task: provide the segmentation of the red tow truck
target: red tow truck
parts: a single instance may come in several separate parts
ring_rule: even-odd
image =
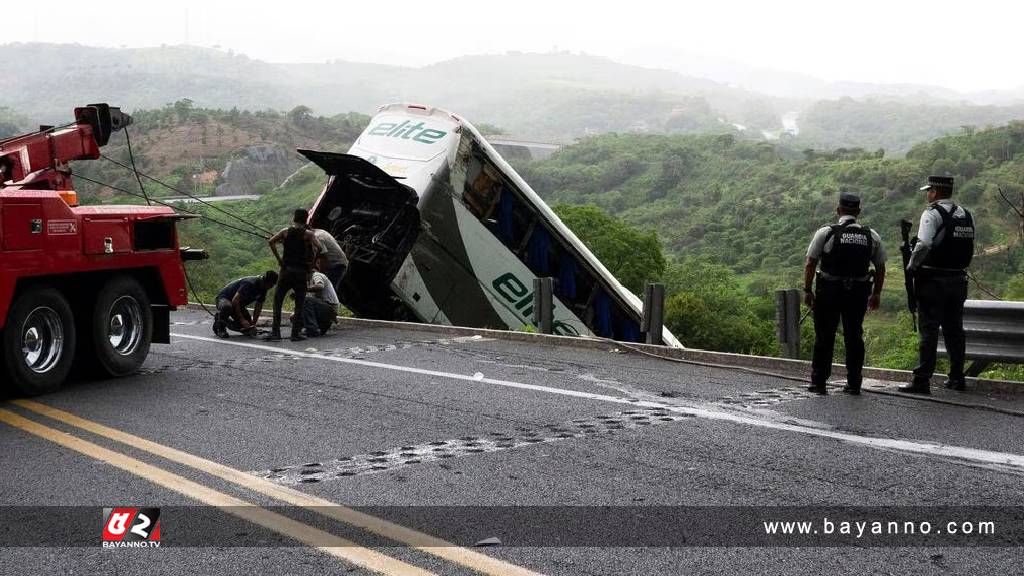
[[[68,163],[75,160],[98,159],[112,132],[131,124],[131,116],[103,103],[75,108],[75,123],[57,127],[43,127],[37,132],[0,140],[0,381],[29,396],[57,390],[70,375],[122,376],[135,372],[145,360],[152,343],[169,343],[169,312],[188,302],[183,260],[206,258],[205,251],[179,248],[177,221],[186,217],[165,206],[79,206]]]

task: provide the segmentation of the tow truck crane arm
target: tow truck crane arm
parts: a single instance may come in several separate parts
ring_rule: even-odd
[[[39,131],[6,139],[0,141],[0,187],[16,186],[25,190],[50,190],[59,192],[71,207],[77,205],[77,197],[74,191],[67,164],[75,160],[96,159],[100,157],[99,148],[108,142],[111,133],[131,124],[132,118],[115,107],[104,104],[92,104],[75,109],[75,123],[57,127],[42,127]]]

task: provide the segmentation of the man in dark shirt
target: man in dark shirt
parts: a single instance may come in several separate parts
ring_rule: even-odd
[[[284,228],[267,241],[281,268],[279,281],[274,296],[273,320],[271,333],[264,338],[269,341],[281,340],[280,328],[282,307],[287,292],[293,292],[295,300],[295,310],[292,322],[290,341],[298,341],[306,339],[300,333],[302,326],[301,321],[308,282],[312,272],[313,264],[319,253],[319,246],[314,233],[307,227],[308,211],[300,208],[294,211],[292,223],[288,228]],[[283,246],[283,254],[278,251],[278,243]]]
[[[266,271],[263,275],[239,278],[231,282],[219,292],[216,301],[217,312],[213,326],[214,333],[221,338],[228,338],[228,329],[251,335],[255,333],[255,325],[260,315],[267,291],[277,283],[278,275],[275,271]],[[250,304],[254,304],[254,309],[251,316],[247,308]]]

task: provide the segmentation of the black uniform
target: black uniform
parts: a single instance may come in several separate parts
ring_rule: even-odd
[[[820,267],[816,280],[814,315],[815,337],[811,379],[812,387],[823,389],[831,373],[836,329],[842,321],[846,353],[847,383],[849,388],[859,390],[862,378],[861,374],[865,356],[862,324],[866,312],[872,284],[869,268],[878,247],[872,231],[866,227],[852,226],[856,221],[847,215],[841,223],[830,226],[822,243]]]
[[[293,226],[288,228],[282,243],[283,248],[282,263],[279,279],[274,296],[272,335],[278,335],[280,331],[282,308],[284,300],[288,291],[293,291],[295,298],[295,310],[291,327],[291,337],[298,337],[302,325],[301,321],[307,288],[308,277],[312,270],[311,255],[305,237],[308,228]]]
[[[964,380],[965,348],[966,340],[963,325],[963,310],[968,290],[966,272],[974,254],[975,222],[970,212],[949,201],[932,203],[921,220],[936,218],[938,224],[918,233],[923,235],[931,232],[931,246],[921,262],[917,253],[911,261],[919,310],[919,364],[914,370],[914,386],[926,390],[935,369],[940,326],[950,360],[949,383],[953,388],[962,388]]]

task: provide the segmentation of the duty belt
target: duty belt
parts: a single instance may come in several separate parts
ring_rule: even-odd
[[[818,271],[818,278],[829,281],[848,282],[870,282],[874,277],[870,274],[859,277],[853,277],[833,275],[823,271]]]
[[[939,268],[924,266],[922,266],[916,271],[916,275],[921,276],[961,277],[966,276],[966,269],[955,269]]]

